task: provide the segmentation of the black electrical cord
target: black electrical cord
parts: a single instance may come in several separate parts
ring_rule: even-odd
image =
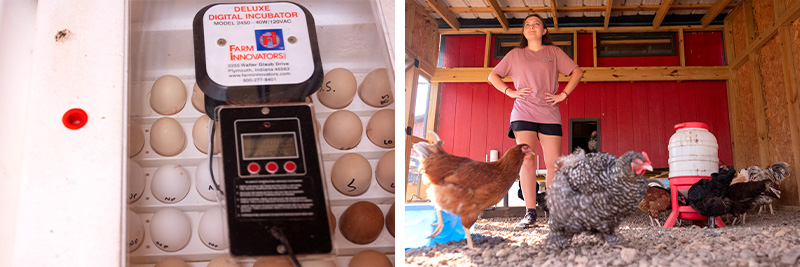
[[[286,248],[289,255],[293,263],[296,267],[301,267],[300,263],[297,259],[288,240],[285,236],[282,228],[272,227],[270,230],[272,236],[279,240]]]
[[[210,136],[210,147],[208,152],[209,158],[209,169],[212,182],[214,186],[219,193],[224,196],[224,192],[221,190],[219,185],[216,181],[214,176],[213,167],[214,166],[213,162],[214,140],[216,124],[216,121],[212,121],[211,131]]]

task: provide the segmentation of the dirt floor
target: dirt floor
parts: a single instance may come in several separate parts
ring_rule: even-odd
[[[525,229],[514,227],[520,218],[495,218],[479,220],[472,235],[476,249],[465,249],[466,240],[407,250],[405,256],[405,266],[682,266],[798,266],[797,260],[800,254],[800,213],[792,211],[775,211],[775,215],[750,213],[746,216],[746,223],[712,229],[691,225],[691,221],[684,221],[681,226],[670,228],[651,226],[647,215],[641,211],[629,216],[621,224],[618,232],[627,242],[626,246],[610,246],[596,237],[583,234],[574,237],[566,248],[560,252],[546,249],[543,244],[549,232],[544,215],[538,218],[536,227]],[[661,219],[662,224],[668,213],[664,212]]]

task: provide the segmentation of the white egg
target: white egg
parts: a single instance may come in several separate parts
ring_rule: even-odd
[[[140,125],[134,121],[128,121],[129,141],[128,153],[129,157],[133,157],[140,153],[144,146],[145,140],[144,134],[142,129]]]
[[[144,226],[140,217],[135,213],[127,209],[126,237],[128,241],[128,252],[132,252],[138,248],[144,240],[145,231]]]
[[[215,202],[217,201],[216,192],[216,188],[211,178],[211,172],[210,174],[208,159],[204,159],[197,167],[195,174],[195,183],[198,193],[206,200]],[[213,158],[213,169],[214,179],[219,187],[219,189],[224,191],[224,180],[220,170],[220,158]]]
[[[238,261],[229,255],[225,254],[226,255],[220,255],[213,259],[208,263],[207,267],[241,267],[241,265],[237,262]]]
[[[127,185],[128,197],[127,199],[128,203],[132,203],[136,201],[141,197],[144,192],[146,181],[145,176],[145,172],[139,164],[132,160],[128,160],[128,172]]]
[[[174,156],[180,154],[184,149],[186,145],[186,136],[182,126],[177,120],[169,117],[162,117],[155,121],[150,130],[150,144],[154,151],[160,155],[168,157]]]
[[[376,166],[375,173],[376,179],[379,185],[385,190],[391,193],[395,193],[394,174],[394,162],[395,156],[394,149],[384,154],[378,162]]]
[[[208,115],[203,115],[195,121],[192,132],[193,142],[196,148],[201,152],[208,155],[209,141],[208,135],[209,133],[209,123],[210,121]],[[221,135],[219,130],[215,130],[214,149],[214,154],[219,154],[221,150]]]
[[[198,233],[203,244],[212,249],[221,250],[228,248],[228,240],[226,224],[224,221],[226,218],[221,207],[215,207],[206,211],[201,217],[198,228]]]
[[[369,73],[358,87],[358,94],[361,100],[368,105],[375,107],[384,107],[393,103],[393,96],[389,74],[386,68],[379,68]]]
[[[162,115],[174,115],[182,110],[186,102],[187,94],[185,84],[178,77],[171,75],[166,75],[157,79],[153,85],[150,94],[150,105],[153,110]]]
[[[177,257],[171,256],[173,257],[168,257],[158,262],[154,267],[189,267],[189,265],[183,260]]]
[[[150,222],[150,233],[153,243],[159,248],[168,252],[174,252],[180,250],[188,244],[191,236],[191,224],[187,216],[182,212],[175,208],[162,208],[153,215]]]
[[[336,68],[325,74],[321,88],[316,92],[320,103],[327,107],[334,109],[340,109],[345,107],[351,103],[357,90],[357,82],[353,73],[345,68]]]
[[[183,200],[188,193],[191,185],[191,180],[188,171],[179,165],[175,164],[166,164],[158,168],[154,173],[151,184],[151,191],[155,198],[164,203],[175,203]]]
[[[385,109],[379,111],[372,115],[367,125],[366,134],[372,143],[383,148],[395,148],[394,135],[394,110],[390,109]]]
[[[361,195],[369,189],[371,182],[372,174],[371,165],[365,157],[359,154],[353,153],[348,153],[337,159],[332,168],[331,173],[331,181],[335,188],[341,193],[350,196],[354,196]]]
[[[342,150],[348,150],[356,147],[360,143],[362,135],[363,127],[361,120],[356,114],[348,110],[341,110],[333,113],[324,121],[323,134],[325,140],[331,147]]]
[[[193,92],[191,97],[191,101],[194,108],[198,111],[204,114],[206,113],[205,111],[205,107],[204,94],[201,89],[196,82],[193,87]]]

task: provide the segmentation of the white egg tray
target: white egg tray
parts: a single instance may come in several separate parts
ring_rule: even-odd
[[[128,108],[131,121],[136,122],[143,130],[145,141],[142,151],[131,159],[140,165],[146,174],[145,190],[140,198],[126,207],[138,214],[145,228],[145,237],[141,246],[127,255],[129,266],[150,267],[165,257],[174,256],[184,259],[191,266],[207,266],[209,260],[217,256],[228,253],[228,250],[213,250],[202,243],[196,230],[202,215],[207,209],[220,206],[217,202],[204,199],[197,191],[195,177],[196,166],[209,157],[194,146],[192,138],[192,129],[195,121],[203,115],[192,106],[191,99],[195,78],[191,22],[196,12],[205,6],[216,2],[211,0],[189,1],[154,1],[135,0],[131,2],[129,89]],[[385,153],[394,150],[375,146],[366,135],[366,127],[373,114],[384,109],[395,109],[395,102],[386,107],[377,108],[366,105],[356,93],[352,102],[345,109],[358,115],[362,123],[361,141],[355,148],[348,150],[336,149],[327,144],[320,128],[318,136],[322,155],[327,197],[332,211],[337,220],[337,228],[333,235],[333,252],[328,255],[300,256],[300,261],[332,261],[338,266],[347,266],[353,255],[362,250],[372,249],[386,254],[394,264],[395,240],[384,227],[376,241],[365,245],[354,244],[343,237],[338,228],[338,219],[348,206],[359,201],[368,201],[378,205],[384,216],[394,201],[394,194],[386,191],[377,182],[374,175],[377,162]],[[391,68],[381,27],[376,25],[370,0],[322,1],[300,0],[293,1],[306,7],[314,16],[322,63],[323,74],[335,68],[346,68],[353,72],[359,86],[370,71],[380,68]],[[151,239],[148,220],[159,210],[168,207],[177,208],[187,215],[192,225],[192,233],[188,245],[175,252],[167,252],[158,248]],[[336,191],[330,180],[330,172],[336,160],[346,153],[357,153],[365,157],[370,163],[372,176],[369,189],[359,196],[348,196]],[[152,179],[156,169],[164,164],[179,164],[189,172],[191,186],[185,198],[178,202],[169,204],[156,200],[150,189]],[[188,98],[183,109],[176,114],[168,116],[160,115],[151,109],[149,103],[150,91],[155,80],[164,75],[175,75],[183,81]],[[155,121],[163,117],[172,117],[180,123],[186,137],[185,149],[176,156],[166,157],[158,154],[150,147],[150,129]],[[311,96],[317,121],[322,128],[327,118],[338,109],[331,109],[319,104],[316,94]],[[249,258],[240,260],[241,266],[252,266],[256,259]],[[393,95],[397,98],[397,90],[393,88]],[[395,78],[390,71],[390,81]]]

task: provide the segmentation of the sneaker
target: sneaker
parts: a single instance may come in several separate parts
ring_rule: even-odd
[[[518,224],[519,227],[526,228],[530,226],[534,225],[537,217],[535,210],[531,211],[533,212],[526,212],[526,213],[523,218]]]

